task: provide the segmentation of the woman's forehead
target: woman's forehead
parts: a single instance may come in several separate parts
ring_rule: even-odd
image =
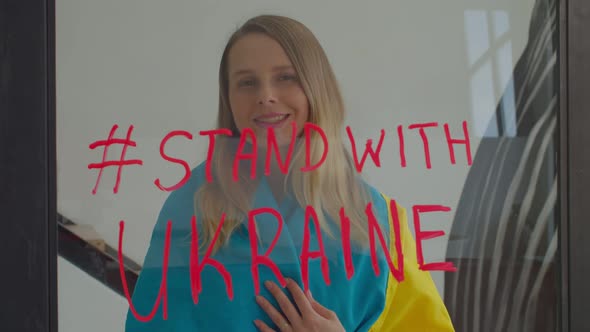
[[[232,47],[228,55],[228,64],[230,75],[240,73],[244,73],[248,71],[269,71],[282,70],[292,68],[292,65],[285,51],[277,41],[266,35],[259,33],[251,33],[239,38]]]

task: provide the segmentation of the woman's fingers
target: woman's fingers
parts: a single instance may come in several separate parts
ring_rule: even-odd
[[[311,291],[308,289],[306,293],[305,293],[307,298],[310,303],[310,304],[314,302],[314,300],[312,296]]]
[[[323,306],[318,302],[312,299],[311,305],[315,312],[319,314],[321,316],[327,319],[332,319],[337,316],[336,315],[333,311]],[[311,293],[310,296],[311,298]]]
[[[306,296],[296,282],[291,279],[287,279],[287,287],[292,295],[297,306],[303,317],[304,318],[308,316],[313,313],[313,309],[310,302]]]
[[[281,331],[287,331],[289,326],[289,322],[270,302],[261,296],[256,296],[256,301],[265,312]],[[257,320],[255,321],[257,327],[264,326],[268,327],[264,322]],[[273,331],[269,328],[268,330],[260,330],[265,331]],[[257,324],[262,323],[260,326]]]
[[[266,324],[263,321],[259,320],[255,320],[254,323],[256,327],[257,327],[259,331],[264,332],[276,332],[272,329]]]
[[[305,296],[312,310],[319,314],[321,316],[327,319],[331,319],[336,316],[334,312],[327,308],[323,306],[313,298],[311,291],[308,289],[306,293],[305,291]]]
[[[345,331],[335,312],[325,307],[313,299],[310,290],[304,293],[297,283],[291,279],[287,279],[287,287],[292,295],[297,307],[291,302],[287,296],[279,286],[271,282],[264,282],[267,288],[277,301],[280,307],[281,312],[262,296],[257,296],[256,300],[258,303],[276,325],[281,332],[306,331]],[[273,331],[269,327],[260,320],[256,320],[255,323],[259,330],[263,332]],[[297,308],[301,312],[300,316]]]
[[[282,312],[284,315],[292,325],[299,325],[301,318],[297,310],[293,305],[287,296],[285,295],[280,287],[274,283],[266,280],[265,285],[269,291],[277,301],[280,307]]]

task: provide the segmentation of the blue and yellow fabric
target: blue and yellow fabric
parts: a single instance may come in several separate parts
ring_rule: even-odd
[[[162,208],[155,226],[142,270],[132,296],[133,305],[140,314],[146,315],[151,311],[158,296],[162,275],[162,262],[167,220],[173,221],[167,275],[168,317],[163,319],[161,304],[150,322],[139,322],[129,310],[127,315],[126,332],[257,331],[253,319],[263,319],[270,327],[275,326],[255,301],[254,283],[251,271],[251,253],[246,219],[227,244],[212,257],[223,264],[231,275],[234,293],[233,301],[229,299],[223,279],[216,269],[208,265],[201,271],[202,291],[199,295],[198,303],[194,304],[191,292],[189,266],[191,219],[194,214],[194,193],[205,181],[204,163],[193,170],[190,180],[181,188],[171,193]],[[372,265],[370,251],[353,249],[354,274],[349,281],[346,275],[340,240],[321,234],[329,264],[330,285],[325,284],[319,259],[309,259],[309,287],[316,300],[336,313],[347,331],[453,331],[449,316],[429,274],[418,269],[414,242],[408,227],[405,210],[399,208],[403,247],[405,280],[399,284],[389,271],[386,259],[381,250],[378,259],[381,273],[376,275]],[[283,228],[270,257],[284,276],[297,281],[302,288],[300,256],[303,241],[304,211],[292,197],[286,196],[278,205],[266,180],[261,178],[252,208],[269,207],[279,211],[284,221]],[[388,198],[368,185],[373,201],[373,209],[384,233],[389,232],[391,244],[393,240]],[[256,217],[260,240],[258,252],[264,254],[275,236],[278,224],[273,215],[261,214]],[[270,269],[260,265],[260,293],[276,305],[272,297],[262,284],[265,280],[278,281]],[[317,250],[317,235],[311,223],[310,250]]]

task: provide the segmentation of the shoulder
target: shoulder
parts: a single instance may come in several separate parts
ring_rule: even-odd
[[[202,185],[206,183],[205,162],[203,162],[192,169],[190,177],[181,187],[169,193],[160,211],[156,228],[161,228],[165,229],[167,221],[171,221],[175,224],[189,224],[191,218],[194,213],[194,196],[196,192]]]
[[[378,189],[364,180],[362,180],[362,184],[369,196],[369,200],[372,205],[372,208],[378,220],[383,224],[387,224],[388,220],[388,211],[389,207],[388,204],[389,198]]]
[[[397,213],[398,217],[404,222],[407,217],[407,212],[405,208],[397,202],[397,197],[387,195],[382,191],[371,185],[365,181],[362,181],[365,188],[369,195],[369,198],[372,204],[373,210],[379,220],[387,223],[390,217],[390,213]],[[390,201],[395,201],[395,207],[390,207]]]
[[[173,198],[185,196],[185,195],[194,193],[199,187],[206,183],[206,163],[207,162],[203,161],[192,169],[190,177],[186,183],[185,183],[179,188],[175,190],[170,193],[169,198]]]

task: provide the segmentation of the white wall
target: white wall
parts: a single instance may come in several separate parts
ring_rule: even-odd
[[[122,331],[128,305],[127,300],[83,272],[63,258],[58,257],[58,328],[59,332],[100,331]]]
[[[464,0],[428,1],[424,0],[372,1],[292,1],[100,0],[58,0],[57,5],[57,88],[58,210],[78,223],[91,224],[113,246],[117,245],[118,221],[126,220],[125,254],[142,263],[158,212],[167,194],[158,190],[153,183],[158,176],[165,185],[176,183],[184,173],[180,167],[160,159],[159,148],[160,140],[171,130],[187,130],[196,137],[192,142],[179,138],[169,142],[166,152],[196,165],[203,160],[207,139],[198,137],[199,130],[213,129],[217,106],[217,73],[221,51],[231,32],[248,18],[261,13],[276,13],[293,17],[307,25],[320,40],[333,66],[344,94],[348,113],[347,121],[358,139],[377,138],[380,129],[386,129],[381,168],[367,167],[364,172],[368,181],[409,208],[415,204],[443,204],[455,209],[468,170],[464,152],[458,150],[456,166],[450,164],[442,124],[448,122],[454,135],[459,136],[461,121],[468,120],[474,152],[514,66],[525,45],[533,0]],[[116,137],[124,136],[130,124],[136,126],[132,136],[138,148],[128,148],[127,159],[143,159],[143,166],[124,167],[118,195],[112,193],[117,169],[105,169],[96,195],[91,194],[98,172],[87,168],[89,163],[101,162],[102,150],[90,150],[88,145],[97,140],[106,139],[113,124],[120,125]],[[416,132],[405,130],[408,168],[400,168],[396,126],[431,121],[440,122],[440,128],[429,130],[433,169],[425,169],[421,142]],[[442,237],[424,242],[425,261],[443,261],[448,237]],[[425,218],[423,229],[450,230],[453,212]],[[72,281],[60,287],[81,288],[84,282],[71,271],[62,273]],[[442,294],[442,273],[432,273]],[[119,158],[120,147],[112,147],[109,153],[110,158]],[[75,307],[66,314],[85,311],[84,307]]]

